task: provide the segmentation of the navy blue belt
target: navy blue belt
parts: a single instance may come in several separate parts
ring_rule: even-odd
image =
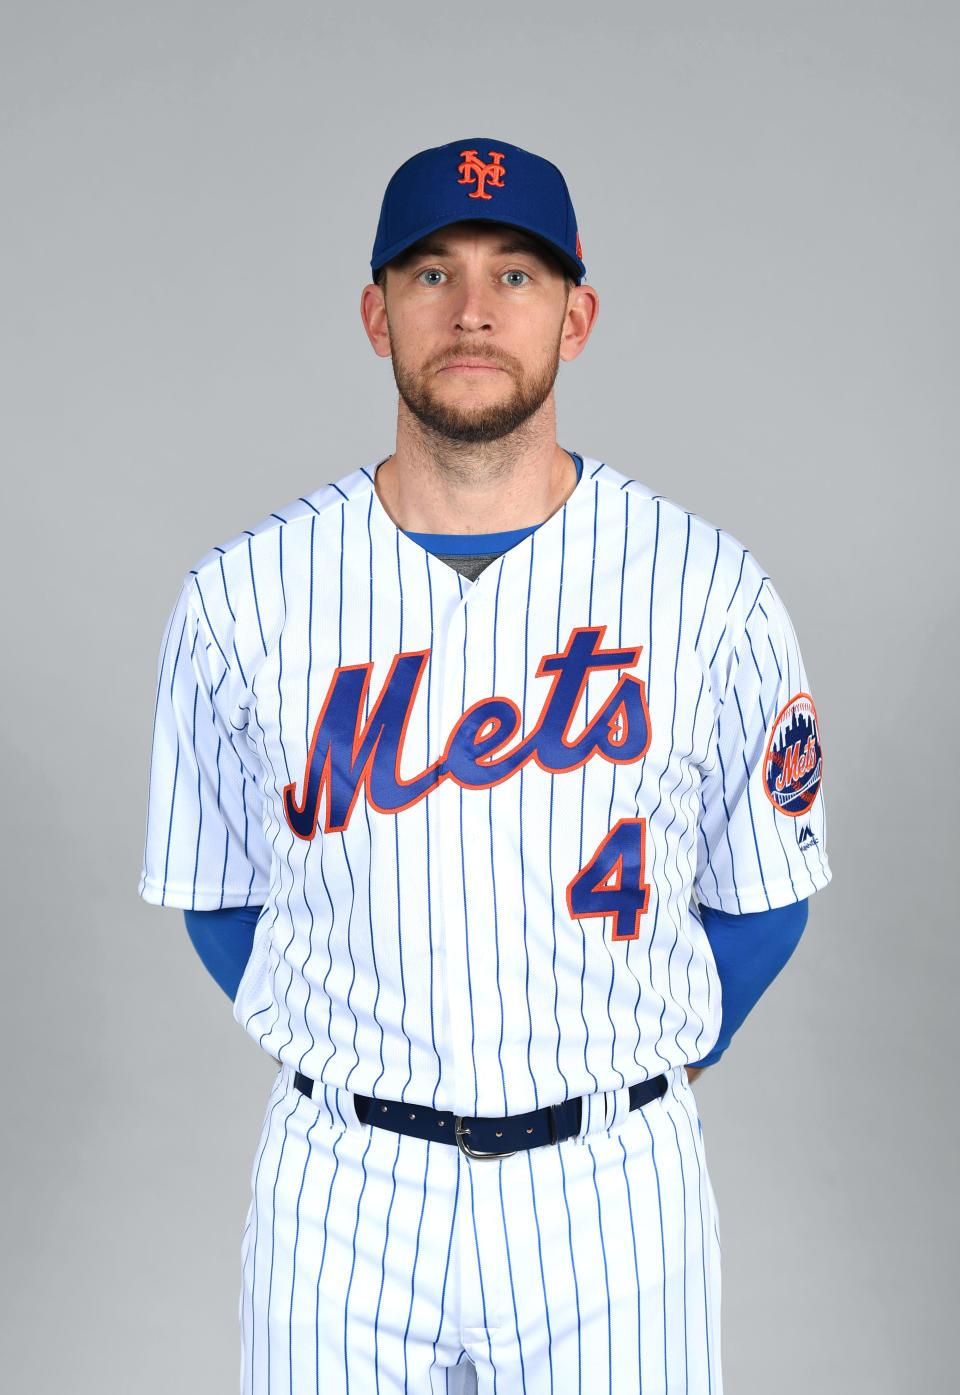
[[[524,1114],[497,1118],[459,1116],[425,1106],[354,1095],[355,1111],[360,1122],[427,1140],[444,1142],[456,1146],[470,1158],[501,1158],[516,1152],[559,1142],[579,1134],[582,1116],[582,1099],[576,1098]],[[663,1095],[668,1087],[665,1075],[633,1084],[629,1090],[630,1110],[640,1108]],[[294,1083],[300,1092],[311,1099],[314,1081],[297,1071]]]

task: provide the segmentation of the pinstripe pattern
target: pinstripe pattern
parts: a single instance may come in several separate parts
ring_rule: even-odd
[[[237,998],[236,1015],[266,1049],[325,1083],[470,1113],[519,1112],[573,1095],[606,1090],[705,1055],[717,1037],[719,997],[713,963],[691,899],[732,912],[756,911],[807,896],[828,880],[820,799],[806,818],[817,839],[801,853],[794,820],[776,812],[763,792],[760,766],[771,720],[806,679],[790,623],[768,579],[737,542],[601,464],[588,460],[581,483],[562,510],[471,584],[395,530],[362,470],[285,509],[204,560],[185,583],[162,648],[142,895],[151,900],[198,909],[264,903],[254,950]],[[430,651],[423,684],[410,710],[398,767],[405,780],[435,761],[467,708],[496,694],[517,702],[529,734],[551,687],[536,671],[545,655],[562,651],[573,628],[607,626],[602,645],[638,646],[650,717],[650,744],[642,761],[618,765],[596,758],[560,774],[533,763],[488,789],[463,789],[447,778],[410,807],[383,814],[361,793],[346,828],[308,841],[294,836],[284,814],[283,789],[304,787],[308,743],[336,669],[373,662],[361,720],[368,718],[396,654]],[[636,939],[612,944],[609,920],[568,918],[564,889],[619,818],[645,819],[648,904]],[[600,670],[590,675],[569,731],[580,732],[608,698],[617,676]]]
[[[792,626],[766,575],[735,540],[593,460],[564,508],[470,583],[397,530],[376,500],[371,471],[358,471],[277,513],[204,559],[186,580],[161,647],[142,896],[189,909],[264,905],[235,1009],[238,1020],[283,1066],[265,1116],[243,1246],[242,1321],[245,1395],[468,1391],[565,1395],[720,1395],[718,1229],[696,1110],[681,1067],[708,1054],[719,1031],[720,987],[696,903],[743,913],[803,899],[829,880],[821,798],[803,818],[810,839],[764,793],[764,750],[778,713],[807,683]],[[469,1163],[454,1149],[358,1126],[349,1090],[470,1114],[516,1113],[585,1094],[580,1138],[501,1161]],[[566,899],[580,872],[619,826],[644,829],[646,907],[630,938],[614,938],[611,917]],[[354,729],[335,728],[339,749],[319,783],[316,831],[298,826],[285,797],[309,820],[310,744],[343,675],[367,674]],[[491,698],[516,705],[519,728],[492,756],[497,761],[536,738],[536,755],[495,784],[458,730]],[[564,760],[628,674],[643,686],[647,745],[641,757],[616,756],[639,712],[596,736],[605,751],[564,769]],[[552,710],[576,634],[636,661],[617,671],[594,667],[562,716]],[[631,1114],[625,1086],[666,1070],[672,1085],[663,1100]],[[396,716],[398,657],[422,664],[419,687]],[[332,789],[357,759],[357,801],[334,819]],[[311,1101],[292,1088],[294,1069],[318,1081]]]
[[[454,1149],[358,1125],[347,1095],[340,1096],[341,1126],[329,1126],[330,1100],[309,1101],[292,1088],[292,1070],[279,1075],[268,1107],[254,1175],[254,1196],[244,1246],[244,1395],[346,1395],[350,1391],[414,1395],[430,1389],[506,1395],[719,1395],[719,1254],[714,1207],[692,1093],[677,1071],[664,1098],[605,1127],[600,1109],[592,1129],[579,1139],[496,1162],[470,1162]],[[607,1119],[619,1111],[609,1097]]]

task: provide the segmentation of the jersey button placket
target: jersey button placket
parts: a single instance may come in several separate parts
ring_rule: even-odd
[[[477,1086],[472,1038],[474,1034],[464,901],[464,858],[469,855],[468,833],[463,821],[469,816],[465,794],[453,780],[444,780],[440,788],[437,816],[439,863],[450,1029],[453,1057],[454,1112],[473,1112]],[[464,639],[468,629],[467,603],[472,594],[471,587],[455,606],[444,635],[441,684],[441,740],[444,745],[462,716],[464,708]]]

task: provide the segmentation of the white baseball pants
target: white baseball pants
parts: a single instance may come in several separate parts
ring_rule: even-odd
[[[721,1395],[719,1240],[694,1096],[681,1070],[673,1071],[664,1098],[627,1113],[626,1090],[595,1096],[585,1108],[580,1137],[499,1160],[470,1160],[453,1147],[358,1124],[350,1093],[316,1086],[314,1101],[295,1090],[293,1070],[284,1066],[272,1091],[253,1172],[253,1197],[243,1241],[242,1390],[252,1395],[606,1395]]]

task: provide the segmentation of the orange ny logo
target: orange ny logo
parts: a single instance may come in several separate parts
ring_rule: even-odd
[[[489,151],[490,163],[485,163],[479,159],[477,150],[465,150],[461,152],[462,162],[458,168],[460,184],[469,184],[475,181],[477,185],[476,191],[471,191],[469,197],[475,199],[490,199],[491,195],[485,191],[488,180],[493,188],[502,188],[505,171],[501,163],[504,157],[504,152]]]

